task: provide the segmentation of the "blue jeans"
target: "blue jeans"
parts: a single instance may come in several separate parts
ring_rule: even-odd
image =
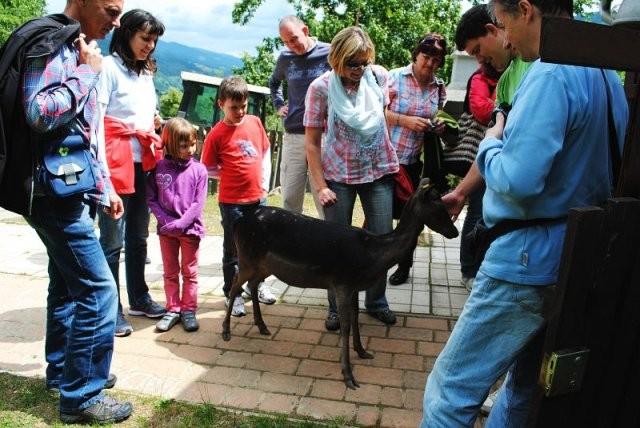
[[[484,182],[481,187],[469,195],[467,211],[461,234],[460,253],[460,260],[462,276],[469,278],[475,277],[479,269],[479,263],[475,263],[475,255],[470,247],[471,243],[467,236],[472,231],[476,224],[482,217],[482,201],[485,190]]]
[[[436,428],[471,427],[483,402],[487,396],[491,387],[501,375],[509,371],[485,427],[521,427],[526,425],[530,402],[536,387],[540,364],[544,337],[544,314],[554,292],[555,286],[526,286],[493,279],[479,272],[470,295],[446,345],[437,359],[433,369],[427,380],[424,396],[422,428]]]
[[[373,182],[361,184],[348,184],[333,182],[327,182],[328,186],[336,195],[337,201],[334,205],[324,208],[325,220],[347,225],[351,225],[356,195],[360,198],[365,217],[366,229],[375,234],[384,234],[392,231],[392,211],[394,182],[392,176],[385,176]],[[386,293],[386,272],[379,281],[366,290],[365,306],[368,312],[373,312],[388,308]],[[328,291],[329,311],[333,313],[337,313],[335,294],[330,290]]]
[[[73,412],[90,406],[101,398],[101,392],[109,374],[112,355],[117,309],[115,284],[104,255],[94,231],[90,208],[81,196],[61,199],[49,197],[34,198],[32,215],[25,218],[35,230],[46,247],[49,258],[48,270],[50,279],[48,291],[45,348],[47,386],[60,388],[60,411]]]
[[[135,194],[120,195],[124,206],[124,214],[119,220],[114,220],[99,209],[100,242],[118,289],[118,302],[119,310],[122,311],[120,299],[119,270],[120,254],[124,244],[125,252],[125,272],[129,306],[138,306],[142,305],[150,300],[149,289],[145,279],[145,266],[147,254],[147,241],[150,215],[146,199],[146,174],[143,170],[141,163],[135,163]]]
[[[259,205],[265,205],[266,200],[262,200],[251,204],[237,204],[219,203],[219,207],[221,215],[221,223],[223,227],[224,234],[223,239],[223,256],[222,260],[223,276],[224,279],[223,290],[226,297],[229,293],[232,286],[233,280],[238,268],[238,262],[237,251],[233,235],[234,226],[237,221],[247,213],[253,212]]]

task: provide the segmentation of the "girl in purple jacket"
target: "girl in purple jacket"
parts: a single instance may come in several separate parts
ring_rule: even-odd
[[[174,118],[167,122],[162,133],[165,158],[157,163],[156,169],[150,174],[147,184],[147,195],[149,207],[157,219],[157,232],[159,237],[164,270],[164,286],[166,297],[166,315],[155,325],[158,331],[167,331],[180,321],[187,332],[198,330],[199,325],[195,315],[197,307],[198,254],[200,241],[204,235],[202,215],[207,192],[207,169],[193,157],[196,147],[196,131],[189,122],[181,118]],[[179,278],[181,272],[183,281],[181,294]]]

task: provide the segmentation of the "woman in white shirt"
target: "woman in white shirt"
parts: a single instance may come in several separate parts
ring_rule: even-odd
[[[155,131],[155,119],[157,100],[153,79],[156,65],[152,55],[158,39],[164,32],[164,25],[147,11],[135,9],[124,14],[120,20],[120,28],[115,28],[109,49],[111,55],[104,59],[98,90],[98,100],[105,124],[99,135],[104,137],[107,163],[111,180],[124,205],[124,215],[118,220],[114,220],[103,212],[99,214],[100,242],[119,290],[119,259],[124,244],[127,291],[129,303],[129,315],[144,316],[155,318],[163,316],[165,309],[151,299],[144,275],[147,247],[149,216],[145,190],[147,172],[155,167],[155,150],[161,146],[160,140]],[[124,316],[120,301],[115,336],[127,336],[134,330]]]

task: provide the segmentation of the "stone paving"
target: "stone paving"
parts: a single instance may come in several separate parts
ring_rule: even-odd
[[[201,246],[199,308],[200,332],[186,333],[179,325],[164,334],[155,332],[153,320],[130,317],[135,332],[127,338],[117,338],[112,370],[119,378],[117,388],[165,397],[212,404],[241,410],[282,413],[295,417],[308,417],[324,420],[337,418],[346,425],[415,427],[420,419],[425,379],[444,343],[467,297],[467,291],[461,287],[458,259],[459,239],[447,240],[426,230],[418,248],[409,284],[388,288],[387,294],[391,308],[399,314],[397,326],[389,327],[362,313],[360,319],[364,347],[375,355],[374,360],[360,360],[352,350],[353,373],[362,386],[357,391],[347,390],[341,378],[339,363],[339,335],[324,329],[326,291],[290,287],[274,278],[267,280],[280,300],[275,306],[261,306],[272,336],[261,336],[252,324],[252,315],[232,319],[232,340],[225,343],[220,336],[224,307],[222,295],[221,236],[206,237]],[[4,298],[0,310],[0,370],[28,376],[43,376],[45,365],[43,352],[47,275],[47,255],[35,232],[12,214],[0,211],[0,294]],[[158,239],[153,233],[149,239],[149,255],[152,262],[147,268],[147,277],[154,299],[164,301]]]

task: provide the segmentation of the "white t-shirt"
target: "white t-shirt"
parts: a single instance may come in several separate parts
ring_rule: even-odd
[[[157,106],[157,99],[152,74],[144,71],[139,75],[134,72],[128,70],[116,53],[104,58],[102,64],[102,70],[98,84],[98,101],[101,106],[101,114],[117,118],[131,128],[146,131],[154,131],[154,118]],[[133,137],[131,140],[134,162],[141,162],[141,148],[137,138]],[[98,134],[104,139],[104,131]]]

